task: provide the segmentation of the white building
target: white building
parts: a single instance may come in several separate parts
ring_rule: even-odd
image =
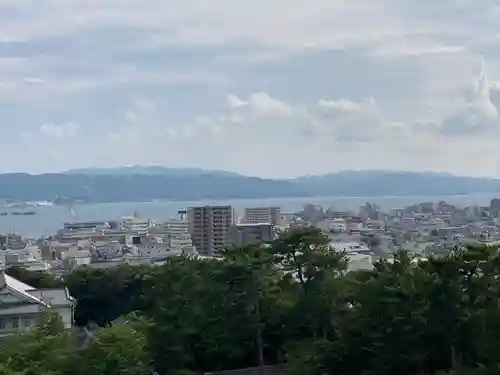
[[[269,223],[273,225],[277,225],[280,223],[281,211],[280,207],[251,207],[249,208],[245,208],[244,213],[244,222],[247,223],[259,224],[262,223]]]
[[[315,226],[325,232],[342,233],[347,231],[347,223],[345,219],[337,218],[333,219],[326,219],[318,222]]]
[[[335,241],[331,241],[330,244],[335,250],[340,251],[346,252],[347,254],[352,253],[370,253],[371,251],[367,246],[361,243],[357,242],[347,242]]]
[[[278,225],[286,227],[290,225],[295,223],[296,219],[295,215],[292,213],[281,213],[280,216]]]
[[[121,218],[120,225],[121,229],[126,231],[135,232],[147,232],[150,228],[152,224],[151,220],[141,217],[134,216],[130,217],[125,217]]]
[[[168,243],[151,243],[153,244],[148,244],[136,246],[133,247],[133,255],[140,257],[144,257],[148,258],[152,260],[164,258],[181,254],[183,250],[179,249],[173,250]]]
[[[80,249],[76,248],[73,248],[68,251],[63,253],[61,258],[66,268],[72,270],[80,266],[87,265],[91,263],[91,255],[89,250]]]
[[[189,232],[189,224],[188,220],[180,219],[176,218],[172,218],[160,224],[157,224],[156,227],[158,229],[163,233],[167,234],[168,241],[171,249],[174,252],[178,252],[191,253],[195,252],[193,242],[191,236]]]
[[[12,266],[18,266],[26,269],[30,271],[46,271],[50,269],[50,264],[42,259],[40,252],[38,248],[29,247],[19,250],[8,250],[0,252],[0,269],[4,269],[8,268]]]
[[[373,260],[371,255],[367,254],[352,253],[347,255],[348,264],[347,266],[347,270],[349,271],[368,270],[372,270],[373,268]]]
[[[0,337],[15,333],[35,326],[43,313],[49,310],[59,314],[65,327],[69,328],[73,326],[73,312],[75,304],[75,300],[70,296],[67,288],[53,289],[36,289],[13,278],[2,271],[0,274]]]

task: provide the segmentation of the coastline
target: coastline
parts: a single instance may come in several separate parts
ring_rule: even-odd
[[[239,200],[256,201],[279,200],[299,200],[340,199],[367,199],[371,200],[384,199],[417,199],[440,198],[478,196],[482,195],[487,196],[500,196],[500,191],[492,191],[490,192],[445,192],[437,194],[378,194],[356,195],[343,195],[341,194],[328,196],[322,195],[273,196],[225,196],[217,197],[205,196],[188,198],[184,197],[161,199],[153,199],[119,200],[77,200],[59,203],[55,201],[49,200],[43,201],[51,204],[35,205],[29,204],[29,201],[18,201],[14,202],[15,206],[9,206],[4,203],[0,205],[0,209],[8,209],[6,210],[28,208],[32,209],[50,207],[59,207],[93,205],[97,204],[101,205],[106,204],[145,204],[158,203],[162,204],[166,203],[189,202],[219,202]]]
[[[85,203],[73,205],[56,205],[36,208],[36,215],[28,216],[0,216],[0,233],[16,233],[25,237],[34,238],[53,235],[65,222],[101,220],[115,220],[127,216],[131,216],[135,212],[142,216],[158,222],[164,221],[176,216],[178,211],[191,206],[208,205],[232,205],[236,214],[242,214],[245,207],[268,206],[280,206],[283,213],[290,213],[300,211],[306,203],[328,207],[334,207],[339,210],[357,209],[368,201],[376,204],[384,210],[388,210],[426,201],[436,202],[442,200],[458,206],[473,205],[488,205],[491,198],[500,197],[499,193],[482,194],[427,196],[398,196],[374,197],[324,197],[276,198],[257,199],[195,200],[186,201],[158,200],[146,202],[125,202]]]

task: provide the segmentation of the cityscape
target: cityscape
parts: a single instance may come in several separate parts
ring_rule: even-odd
[[[182,255],[201,259],[222,257],[227,248],[270,242],[289,228],[309,226],[319,228],[330,240],[330,245],[334,250],[347,253],[349,270],[372,269],[374,261],[392,258],[394,253],[403,251],[420,258],[442,254],[453,248],[464,246],[500,244],[500,199],[495,198],[486,206],[473,206],[457,207],[444,201],[420,203],[391,209],[385,212],[373,203],[367,203],[355,211],[340,211],[332,207],[323,207],[312,204],[304,204],[303,209],[297,212],[283,212],[280,207],[247,207],[239,214],[231,205],[190,207],[178,211],[177,216],[163,222],[156,222],[137,213],[128,217],[87,221],[66,222],[57,232],[50,236],[29,239],[14,233],[5,233],[0,236],[0,264],[3,269],[16,266],[35,271],[46,271],[62,277],[82,265],[99,268],[106,268],[126,264],[163,264],[169,257]]]
[[[500,369],[500,1],[281,0],[141,0],[0,0],[0,375],[499,375]]]

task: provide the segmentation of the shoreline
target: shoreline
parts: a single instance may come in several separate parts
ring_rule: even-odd
[[[7,210],[32,209],[56,207],[100,205],[113,204],[146,204],[157,203],[164,204],[182,202],[218,202],[235,201],[239,200],[244,201],[258,201],[281,200],[314,200],[325,199],[329,200],[336,199],[344,200],[349,199],[368,199],[372,200],[381,199],[415,199],[419,198],[424,199],[433,198],[434,200],[439,197],[448,198],[452,197],[456,198],[472,196],[489,196],[498,195],[500,198],[500,191],[493,191],[489,192],[481,192],[457,193],[455,192],[435,194],[399,194],[377,195],[343,195],[321,196],[312,195],[302,196],[280,196],[258,197],[242,197],[238,196],[232,197],[204,197],[187,199],[182,197],[178,198],[143,200],[140,199],[124,201],[118,200],[114,201],[102,201],[98,200],[92,201],[78,201],[59,203],[48,200],[42,201],[52,204],[33,205],[31,201],[23,201],[9,202],[8,205],[13,203],[17,206],[0,205],[0,209]]]

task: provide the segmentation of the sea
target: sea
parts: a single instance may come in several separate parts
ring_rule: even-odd
[[[488,205],[491,199],[500,196],[500,192],[496,193],[462,195],[424,196],[426,197],[410,196],[368,197],[325,197],[250,199],[186,201],[123,202],[117,203],[98,203],[73,205],[71,209],[66,206],[51,206],[37,207],[35,216],[0,216],[0,233],[15,233],[28,238],[34,238],[53,235],[67,222],[94,220],[117,220],[125,216],[131,216],[135,214],[160,222],[176,216],[178,211],[194,206],[207,205],[232,205],[237,215],[241,215],[245,207],[266,206],[280,206],[282,212],[290,213],[299,211],[307,203],[329,207],[333,207],[339,210],[356,210],[367,202],[375,203],[384,211],[394,208],[402,208],[409,205],[422,202],[437,202],[442,200],[458,206],[483,205]]]

